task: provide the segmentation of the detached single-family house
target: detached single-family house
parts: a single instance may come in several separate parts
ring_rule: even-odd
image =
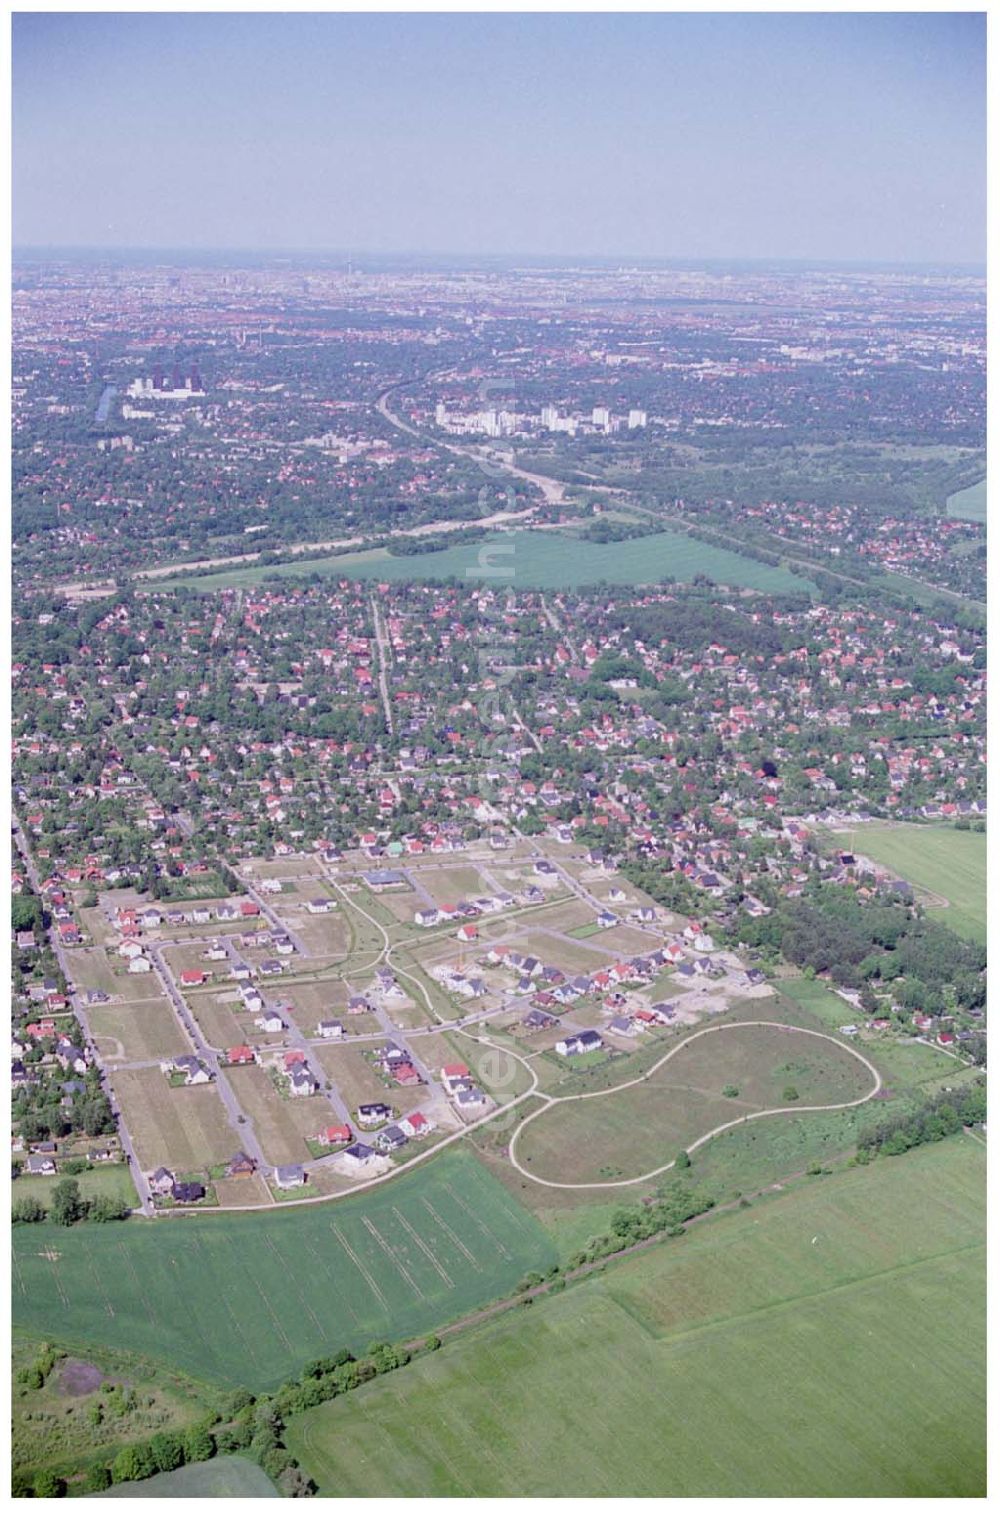
[[[593,1030],[585,1030],[577,1034],[568,1037],[556,1043],[555,1049],[558,1054],[565,1056],[577,1055],[601,1049],[604,1043],[599,1033]]]
[[[325,914],[332,911],[335,907],[334,900],[323,897],[309,899],[306,904],[306,910],[311,914],[316,915]]]
[[[364,1170],[377,1160],[377,1152],[360,1141],[348,1147],[341,1155],[340,1161],[344,1169],[352,1175]]]
[[[399,1127],[409,1138],[419,1138],[429,1133],[435,1128],[435,1124],[427,1116],[420,1112],[415,1112],[405,1116],[399,1122]]]
[[[318,1023],[317,1028],[318,1035],[325,1039],[340,1039],[344,1037],[344,1027],[341,1021],[337,1020],[323,1020]]]
[[[280,1165],[275,1168],[275,1174],[274,1178],[276,1186],[282,1189],[289,1189],[306,1185],[306,1176],[303,1166],[295,1164],[288,1165]]]
[[[452,1091],[452,1085],[460,1083],[468,1079],[470,1075],[468,1067],[464,1063],[447,1064],[442,1068],[441,1077],[446,1091]]]
[[[43,1155],[30,1155],[25,1164],[26,1174],[31,1175],[51,1176],[56,1174],[56,1164],[52,1157]]]
[[[392,1118],[393,1112],[392,1107],[382,1102],[374,1102],[360,1105],[357,1110],[357,1122],[360,1127],[368,1129],[373,1128]]]
[[[211,1081],[211,1072],[199,1058],[193,1055],[182,1055],[174,1058],[171,1067],[171,1071],[183,1073],[188,1086],[207,1083]]]
[[[313,1096],[318,1090],[318,1085],[315,1079],[307,1069],[298,1066],[293,1068],[289,1075],[289,1095],[293,1097]]]
[[[206,1188],[200,1182],[175,1182],[170,1190],[170,1195],[175,1202],[186,1204],[200,1202],[206,1195]]]

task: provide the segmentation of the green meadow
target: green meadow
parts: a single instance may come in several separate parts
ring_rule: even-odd
[[[326,1496],[983,1496],[985,1484],[985,1151],[964,1134],[937,1145],[840,1173],[697,1224],[684,1238],[670,1240],[521,1310],[478,1326],[431,1355],[289,1422],[286,1442]]]
[[[262,1390],[274,1387],[315,1358],[343,1347],[362,1351],[374,1340],[399,1340],[420,1335],[510,1292],[528,1270],[548,1268],[557,1256],[543,1229],[470,1154],[448,1154],[413,1173],[354,1198],[263,1215],[221,1214],[63,1228],[46,1223],[18,1226],[13,1231],[13,1321],[34,1335],[81,1348],[91,1344],[135,1352],[208,1381]]]
[[[987,514],[987,481],[985,478],[973,485],[950,495],[947,500],[947,513],[951,516],[985,523]]]
[[[602,582],[617,584],[653,584],[667,577],[686,582],[703,573],[720,584],[772,592],[808,592],[812,586],[809,579],[692,538],[681,532],[664,531],[650,536],[601,545],[558,531],[514,531],[414,556],[392,556],[383,548],[308,561],[291,561],[280,565],[238,568],[210,574],[161,580],[161,586],[186,586],[202,591],[256,584],[266,579],[310,575],[387,582],[459,579],[476,586],[486,584],[494,587],[570,589]]]
[[[122,1484],[92,1496],[150,1498],[240,1497],[247,1498],[276,1497],[280,1494],[267,1476],[255,1463],[241,1456],[225,1456],[201,1463],[190,1464],[171,1472],[161,1473],[143,1482]]]
[[[916,888],[933,897],[921,897],[933,917],[960,934],[981,942],[986,939],[986,872],[987,838],[984,832],[960,831],[950,826],[881,825],[865,824],[842,839],[842,844],[890,869]],[[947,907],[934,902],[934,898],[947,900]]]
[[[844,1046],[813,1035],[795,1034],[787,1029],[734,1023],[717,1033],[695,1035],[643,1082],[596,1098],[559,1099],[525,1126],[514,1147],[519,1163],[542,1180],[583,1184],[637,1177],[663,1166],[714,1129],[768,1109],[780,1111],[774,1117],[787,1117],[794,1104],[783,1099],[786,1088],[795,1088],[794,1103],[811,1108],[849,1103],[865,1098],[876,1086],[872,1072]]]

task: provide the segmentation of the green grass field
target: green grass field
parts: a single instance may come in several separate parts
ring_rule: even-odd
[[[981,942],[986,940],[986,869],[987,839],[985,833],[956,830],[950,826],[894,825],[868,824],[840,838],[837,843],[856,851],[889,868],[915,887],[948,900],[948,907],[930,907],[931,916],[960,934]]]
[[[515,1147],[518,1160],[528,1170],[549,1181],[580,1183],[637,1177],[671,1161],[678,1152],[718,1126],[766,1108],[794,1106],[782,1098],[786,1088],[795,1087],[801,1106],[846,1103],[862,1097],[874,1087],[873,1075],[847,1049],[826,1040],[781,1029],[745,1025],[691,1039],[646,1082],[595,1098],[560,1100],[526,1126]],[[722,1096],[726,1085],[737,1088],[738,1096]]]
[[[230,569],[207,575],[163,580],[160,587],[187,586],[202,591],[252,584],[270,577],[301,576],[307,574],[389,582],[459,578],[474,584],[483,582],[483,565],[492,564],[492,576],[501,568],[504,585],[519,588],[571,588],[594,583],[654,583],[666,577],[688,582],[699,572],[721,583],[773,592],[808,591],[812,584],[803,577],[671,531],[602,546],[553,532],[516,531],[416,556],[393,556],[382,549],[308,561],[290,561],[279,566]]]
[[[684,1240],[668,1241],[560,1294],[476,1328],[432,1355],[290,1422],[286,1441],[325,1495],[352,1496],[983,1496],[985,1491],[985,1151],[964,1135],[941,1144],[849,1171],[700,1224]]]
[[[950,516],[985,522],[987,513],[987,480],[984,478],[979,482],[949,496],[947,500],[947,512]]]
[[[152,1498],[240,1497],[247,1498],[277,1497],[279,1492],[260,1467],[242,1456],[227,1456],[182,1467],[175,1471],[157,1475],[143,1482],[123,1484],[90,1496]]]
[[[81,1195],[86,1201],[101,1196],[111,1196],[124,1199],[131,1206],[138,1206],[138,1198],[128,1166],[121,1162],[90,1168],[73,1178],[78,1182]],[[12,1186],[12,1198],[16,1200],[28,1196],[35,1198],[47,1208],[51,1205],[52,1194],[61,1174],[54,1177],[19,1175]]]
[[[229,1215],[58,1228],[47,1224],[16,1227],[13,1238],[13,1312],[16,1325],[69,1346],[93,1344],[134,1351],[211,1381],[262,1389],[274,1386],[315,1357],[341,1347],[366,1348],[372,1340],[415,1337],[507,1293],[529,1269],[544,1269],[555,1260],[554,1246],[537,1223],[471,1155],[449,1154],[407,1177],[342,1202],[260,1215]]]

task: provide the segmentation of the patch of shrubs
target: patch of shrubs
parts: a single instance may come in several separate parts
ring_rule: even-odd
[[[51,1344],[44,1344],[34,1362],[21,1368],[15,1378],[17,1384],[30,1390],[41,1390],[51,1372],[64,1353],[57,1351]]]
[[[32,1486],[32,1493],[35,1497],[44,1498],[60,1497],[66,1495],[66,1484],[63,1479],[50,1470],[44,1469],[36,1474]]]

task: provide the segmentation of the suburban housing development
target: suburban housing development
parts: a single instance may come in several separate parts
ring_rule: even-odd
[[[981,126],[984,27],[978,15],[82,13],[15,16],[15,245],[11,270],[11,1490],[13,1496],[448,1498],[977,1498],[985,1493],[985,1219],[987,1003],[986,293],[974,162]]]

